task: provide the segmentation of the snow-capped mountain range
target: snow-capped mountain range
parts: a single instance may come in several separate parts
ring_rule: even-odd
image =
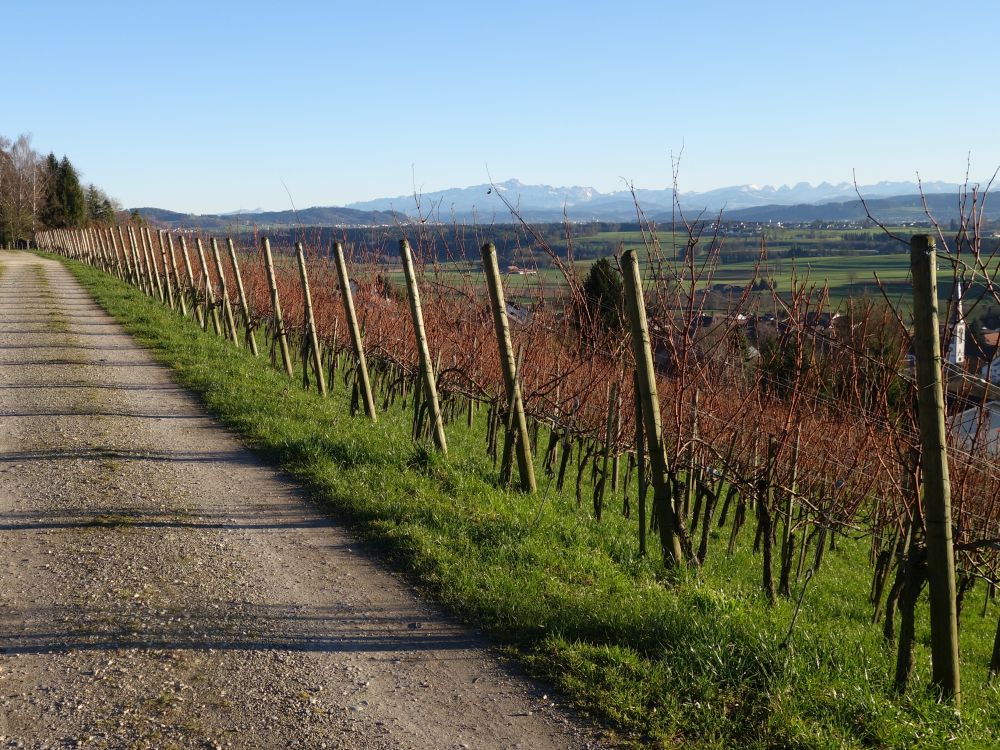
[[[378,199],[348,204],[347,208],[368,211],[393,211],[413,216],[419,214],[447,220],[453,216],[464,217],[474,213],[486,221],[493,215],[508,215],[500,195],[521,212],[536,220],[541,216],[560,217],[564,209],[575,220],[592,219],[625,220],[635,218],[635,206],[631,193],[626,190],[603,193],[593,188],[580,186],[562,187],[531,185],[513,179],[504,182],[430,192],[419,195],[419,200],[412,195]],[[855,200],[857,196],[854,185],[846,182],[835,184],[824,182],[817,185],[801,182],[795,185],[769,186],[745,185],[725,187],[702,192],[680,192],[679,201],[684,210],[730,211],[765,206],[811,205]],[[636,197],[646,215],[670,213],[673,203],[673,190],[666,189],[636,189]],[[860,192],[867,199],[918,194],[920,187],[916,183],[884,181],[875,184],[860,186]],[[929,182],[922,185],[925,194],[956,193],[960,185],[946,182]]]
[[[512,222],[512,217],[504,200],[527,221],[534,223],[559,222],[565,217],[574,222],[596,221],[633,223],[637,220],[636,200],[646,219],[662,222],[675,219],[672,189],[635,189],[635,199],[627,189],[605,193],[590,187],[531,185],[515,180],[423,193],[417,199],[412,195],[357,202],[344,206],[322,206],[291,211],[240,211],[208,215],[184,214],[153,207],[135,209],[148,218],[168,227],[229,227],[236,221],[245,225],[288,226],[378,226],[418,220],[473,222],[481,224]],[[861,221],[867,216],[852,183],[801,183],[777,187],[750,185],[730,186],[707,191],[681,193],[678,201],[687,218],[710,218],[720,212],[725,220],[764,222]],[[883,182],[860,186],[859,191],[875,214],[885,221],[924,220],[924,203],[918,194],[922,188],[929,208],[938,219],[947,220],[957,215],[960,184],[937,182]],[[989,217],[1000,219],[1000,204],[990,204]]]

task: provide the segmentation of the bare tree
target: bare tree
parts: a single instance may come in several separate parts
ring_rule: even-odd
[[[13,143],[7,142],[7,148],[0,142],[0,192],[0,227],[7,242],[16,242],[30,239],[34,234],[41,205],[44,182],[41,157],[31,146],[31,136],[23,133]]]

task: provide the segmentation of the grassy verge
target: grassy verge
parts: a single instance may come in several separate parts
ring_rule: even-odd
[[[332,513],[381,546],[396,564],[459,617],[482,627],[533,671],[555,682],[581,711],[597,718],[625,744],[647,747],[718,748],[995,748],[1000,712],[997,690],[984,684],[996,612],[992,604],[988,618],[971,611],[963,619],[965,709],[962,721],[928,694],[927,632],[921,631],[914,688],[906,698],[892,697],[893,654],[870,621],[865,543],[845,541],[828,558],[806,592],[791,648],[782,648],[792,614],[791,602],[769,607],[759,592],[759,561],[746,546],[726,556],[727,529],[718,530],[705,568],[668,581],[656,559],[637,558],[634,523],[611,510],[599,525],[575,501],[571,480],[564,495],[544,486],[535,498],[499,489],[485,454],[482,426],[449,425],[450,456],[445,459],[409,440],[410,414],[398,411],[383,415],[377,425],[349,416],[348,397],[341,385],[327,400],[304,392],[266,364],[241,352],[121,283],[79,263],[65,263],[104,308],[201,398],[206,407],[268,461],[297,477]]]

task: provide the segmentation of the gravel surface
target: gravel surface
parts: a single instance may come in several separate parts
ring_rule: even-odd
[[[0,747],[49,748],[597,748],[601,742],[550,694],[487,651],[482,637],[448,619],[375,561],[355,539],[324,516],[290,481],[263,465],[217,424],[94,303],[61,265],[26,254],[3,253],[0,283],[0,526],[4,563],[0,568]]]

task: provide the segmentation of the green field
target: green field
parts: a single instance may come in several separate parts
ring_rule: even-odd
[[[724,553],[729,527],[712,530],[713,548],[703,569],[667,576],[656,555],[636,555],[636,521],[624,518],[611,501],[600,524],[575,500],[572,477],[562,493],[544,483],[535,497],[499,488],[495,470],[483,451],[485,420],[448,425],[449,456],[443,457],[410,439],[411,414],[392,408],[376,424],[348,416],[350,395],[339,383],[327,400],[289,385],[288,379],[243,349],[237,350],[129,287],[89,267],[67,261],[72,272],[116,318],[260,456],[296,477],[331,514],[371,541],[407,576],[461,619],[484,629],[502,648],[536,674],[558,685],[560,694],[606,728],[611,738],[631,747],[764,750],[774,748],[995,748],[1000,725],[1000,694],[985,678],[999,609],[994,601],[981,616],[981,589],[976,589],[962,618],[963,712],[961,720],[930,691],[926,602],[920,605],[914,685],[904,698],[892,693],[894,650],[871,623],[867,539],[843,539],[808,585],[799,580],[794,593],[803,597],[802,614],[786,644],[794,603],[783,599],[772,608],[760,591],[759,558],[752,553],[753,534],[745,531],[733,555]]]
[[[908,251],[888,254],[837,255],[768,259],[757,269],[757,260],[746,260],[720,263],[709,276],[702,278],[701,289],[716,285],[744,286],[753,280],[756,271],[757,281],[770,280],[775,290],[786,299],[798,287],[821,289],[824,285],[828,286],[830,307],[835,310],[843,307],[847,299],[863,296],[882,298],[876,278],[876,273],[884,285],[890,301],[900,309],[908,309],[910,304],[909,259]],[[564,285],[562,272],[548,265],[540,265],[534,275],[509,274],[504,278],[510,299],[529,301],[542,292],[549,297],[559,294]],[[475,263],[455,262],[426,267],[427,279],[449,286],[459,286],[466,282],[482,284],[482,270]],[[939,296],[942,301],[947,300],[951,293],[952,268],[943,258],[939,263]],[[595,260],[576,261],[577,274],[583,279]],[[1000,256],[990,264],[991,273],[1000,276]],[[770,290],[761,290],[754,295],[759,301],[770,298]],[[974,287],[967,291],[969,300],[981,294],[981,287]],[[401,272],[392,272],[391,277],[399,283],[403,283]],[[636,233],[618,233],[633,240]],[[626,244],[626,248],[636,247],[642,254],[641,246]],[[731,294],[723,293],[720,303]]]
[[[771,256],[786,255],[790,253],[801,255],[840,254],[862,254],[894,252],[893,248],[900,244],[878,229],[839,228],[835,229],[768,227],[759,232],[748,230],[742,233],[721,234],[716,240],[707,228],[700,238],[698,247],[706,252],[714,240],[724,256],[756,256],[760,250],[762,238]],[[635,231],[619,231],[586,235],[573,239],[578,252],[585,254],[595,249],[604,249],[606,255],[621,243],[628,247],[642,247],[652,234]],[[687,243],[687,235],[683,231],[673,235],[668,227],[656,228],[656,236],[665,255],[672,256],[675,249],[681,250]],[[914,227],[888,227],[889,232],[907,239],[914,231]]]
[[[904,307],[908,306],[909,282],[909,254],[904,244],[889,238],[879,229],[835,229],[781,228],[764,231],[768,258],[761,266],[759,278],[770,279],[778,292],[786,297],[795,286],[829,287],[831,305],[836,308],[849,298],[861,295],[881,295],[875,275],[884,283],[891,297]],[[753,279],[760,248],[761,236],[725,236],[720,239],[723,251],[737,251],[748,257],[738,260],[726,260],[726,253],[712,276],[711,284],[745,285]],[[643,236],[638,232],[606,232],[576,241],[582,243],[623,244],[626,249],[644,250]],[[939,263],[939,277],[942,284],[941,298],[946,299],[950,293],[951,266],[943,258]],[[669,231],[659,231],[658,236],[664,258],[672,259],[673,245]],[[911,227],[890,227],[888,231],[907,239],[915,230]],[[705,257],[712,238],[705,236],[699,244],[696,257]],[[1000,272],[1000,257],[991,264],[991,273]],[[681,235],[678,240],[682,249],[686,237]]]

